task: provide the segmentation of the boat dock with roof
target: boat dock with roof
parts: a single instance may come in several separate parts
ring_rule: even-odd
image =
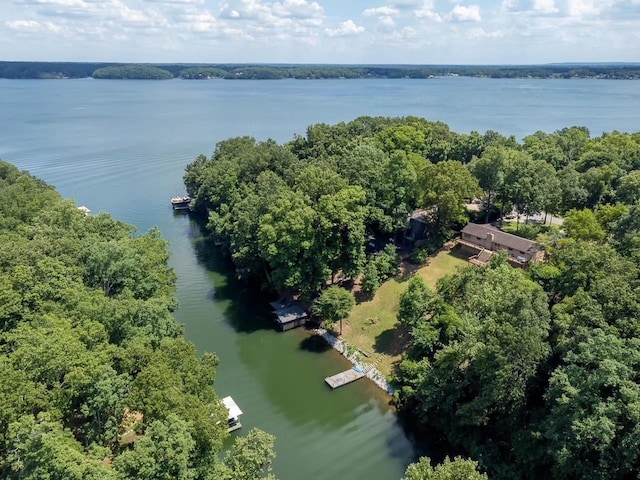
[[[282,331],[286,331],[290,329],[305,325],[308,317],[308,313],[302,304],[298,301],[287,295],[283,295],[274,302],[270,302],[271,307],[273,308],[276,322]]]
[[[243,426],[239,421],[239,416],[243,414],[243,413],[231,396],[227,396],[222,399],[222,402],[228,411],[228,433],[232,432],[241,428]]]

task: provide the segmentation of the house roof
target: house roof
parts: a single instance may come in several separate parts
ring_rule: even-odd
[[[307,317],[307,313],[302,305],[295,303],[289,306],[275,311],[276,316],[277,320],[280,324],[284,324],[298,320]]]
[[[539,250],[542,247],[537,242],[504,232],[490,225],[486,224],[482,225],[478,224],[469,223],[462,229],[462,233],[466,233],[466,234],[484,239],[490,232],[494,237],[493,242],[507,248],[524,252],[535,251]]]
[[[281,310],[286,308],[292,304],[293,300],[291,296],[290,295],[282,294],[278,299],[272,302],[270,302],[271,307],[275,310]]]
[[[412,212],[409,216],[409,220],[415,221],[421,223],[428,224],[428,218],[432,213],[434,209],[417,209]]]

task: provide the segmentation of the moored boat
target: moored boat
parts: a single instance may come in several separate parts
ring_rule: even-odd
[[[186,196],[180,196],[172,197],[171,200],[171,204],[173,209],[176,210],[185,209],[189,209],[190,207],[191,199],[189,196],[185,195]]]

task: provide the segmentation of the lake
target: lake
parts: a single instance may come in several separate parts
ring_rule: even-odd
[[[171,243],[171,264],[178,276],[179,321],[184,324],[187,338],[195,343],[199,350],[216,352],[221,360],[215,387],[220,396],[232,395],[244,412],[242,433],[255,426],[276,435],[275,474],[282,480],[309,479],[400,479],[407,464],[422,452],[405,433],[384,395],[371,383],[364,380],[332,392],[324,383],[323,378],[349,367],[344,358],[310,341],[302,330],[280,333],[272,329],[264,303],[227,274],[224,263],[187,215],[173,214],[168,199],[184,191],[181,181],[185,165],[201,153],[210,155],[217,141],[233,136],[250,135],[260,140],[271,137],[281,142],[303,133],[311,123],[347,121],[362,115],[402,116],[413,115],[446,122],[457,132],[494,130],[519,139],[538,130],[549,131],[575,125],[587,126],[594,136],[610,130],[640,131],[640,83],[631,81],[440,78],[425,80],[210,81],[0,80],[0,157],[56,186],[62,195],[90,208],[93,212],[106,211],[144,231],[156,225]]]

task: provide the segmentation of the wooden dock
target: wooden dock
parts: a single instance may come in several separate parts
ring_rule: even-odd
[[[325,378],[326,383],[333,389],[340,387],[355,381],[361,378],[365,377],[365,373],[352,368],[345,371],[329,377]]]

